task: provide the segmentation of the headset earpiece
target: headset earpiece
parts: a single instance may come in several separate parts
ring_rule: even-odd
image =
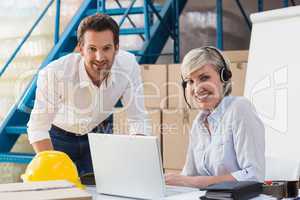
[[[187,81],[183,79],[183,77],[181,77],[182,79],[181,86],[182,84],[183,91],[184,99],[189,108],[191,109],[191,107],[187,100],[186,95],[186,93]]]
[[[226,82],[230,80],[232,76],[232,75],[231,71],[228,70],[224,67],[223,67],[220,72],[220,77],[222,82]]]
[[[216,52],[220,58],[222,62],[223,67],[222,68],[220,71],[220,78],[222,82],[226,82],[230,80],[232,76],[232,72],[228,69],[230,68],[228,67],[226,62],[223,56],[216,48],[207,46],[208,47],[203,47],[206,49],[210,49]]]

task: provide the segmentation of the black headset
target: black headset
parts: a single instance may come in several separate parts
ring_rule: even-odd
[[[208,46],[205,46],[200,48],[202,49],[208,53],[209,53],[209,50],[211,50],[217,53],[217,54],[221,60],[222,63],[222,67],[219,72],[221,81],[224,83],[228,82],[231,78],[232,77],[232,73],[229,69],[229,67],[226,62],[222,54],[216,48]],[[186,93],[187,81],[183,79],[182,75],[181,77],[182,79],[182,83],[183,93],[185,101],[189,108],[191,108],[190,104],[188,102],[186,97]]]

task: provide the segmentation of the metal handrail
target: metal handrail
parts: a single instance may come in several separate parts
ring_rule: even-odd
[[[55,0],[51,0],[47,5],[43,11],[39,16],[33,25],[23,38],[20,43],[14,51],[12,55],[10,56],[8,60],[3,67],[0,72],[0,77],[1,77],[11,63],[18,53],[24,44],[31,35],[31,34],[36,27],[39,23],[43,17],[44,17],[48,10]],[[57,12],[58,10],[60,8],[57,8]],[[56,13],[59,14],[59,12]]]

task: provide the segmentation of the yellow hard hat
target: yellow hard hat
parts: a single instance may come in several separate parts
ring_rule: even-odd
[[[78,174],[76,166],[69,157],[68,155],[63,152],[57,151],[44,151],[37,153],[27,167],[25,173],[21,177],[24,182],[40,181],[61,180],[66,180],[72,183],[77,187],[82,189],[85,187],[81,183]]]

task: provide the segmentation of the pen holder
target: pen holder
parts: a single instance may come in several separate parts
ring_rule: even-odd
[[[277,198],[277,199],[281,199],[286,196],[286,182],[280,181],[274,181],[270,184],[263,184],[263,192],[261,193],[268,195],[270,195]]]

